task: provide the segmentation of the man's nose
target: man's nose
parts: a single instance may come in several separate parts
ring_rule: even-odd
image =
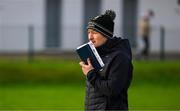
[[[93,34],[89,33],[88,37],[90,41],[91,40],[93,39]]]

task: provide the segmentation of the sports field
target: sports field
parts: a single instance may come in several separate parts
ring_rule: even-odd
[[[24,60],[20,61],[15,60],[11,61],[2,59],[0,63],[0,110],[83,110],[84,100],[85,85],[84,81],[85,79],[82,74],[77,61],[55,60],[48,60],[48,62],[43,60],[38,60],[32,63],[28,63],[28,62]],[[132,110],[180,110],[180,61],[179,60],[175,61],[138,61],[134,61],[134,76],[133,81],[129,90],[129,108]]]

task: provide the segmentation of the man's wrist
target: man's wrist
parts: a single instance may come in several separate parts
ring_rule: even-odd
[[[91,82],[92,81],[95,79],[96,75],[95,69],[93,69],[88,72],[86,78],[87,76],[87,80]]]

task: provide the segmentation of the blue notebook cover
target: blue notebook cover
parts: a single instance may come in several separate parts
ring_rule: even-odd
[[[93,42],[89,42],[87,43],[82,45],[77,48],[76,51],[78,54],[81,60],[85,62],[87,65],[87,60],[89,57],[93,66],[96,70],[101,70],[103,68],[104,64],[98,53],[92,43]]]

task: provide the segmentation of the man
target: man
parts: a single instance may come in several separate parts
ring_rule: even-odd
[[[111,10],[107,10],[105,13],[90,20],[87,27],[88,31],[88,38],[90,42],[91,40],[97,50],[105,65],[101,71],[94,69],[92,65],[90,60],[88,58],[88,65],[81,61],[80,63],[79,63],[85,76],[87,77],[86,84],[85,110],[128,110],[128,96],[127,92],[132,79],[132,72],[133,68],[132,63],[132,58],[131,51],[129,43],[127,39],[117,38],[118,37],[113,37],[114,26],[115,12]]]
[[[150,18],[154,16],[154,12],[152,10],[148,10],[143,16],[140,20],[139,29],[139,33],[142,38],[144,45],[144,47],[142,51],[141,50],[141,55],[139,55],[145,58],[148,59],[149,55],[149,49],[150,45],[149,41],[150,43],[149,38],[151,29],[150,26]]]

